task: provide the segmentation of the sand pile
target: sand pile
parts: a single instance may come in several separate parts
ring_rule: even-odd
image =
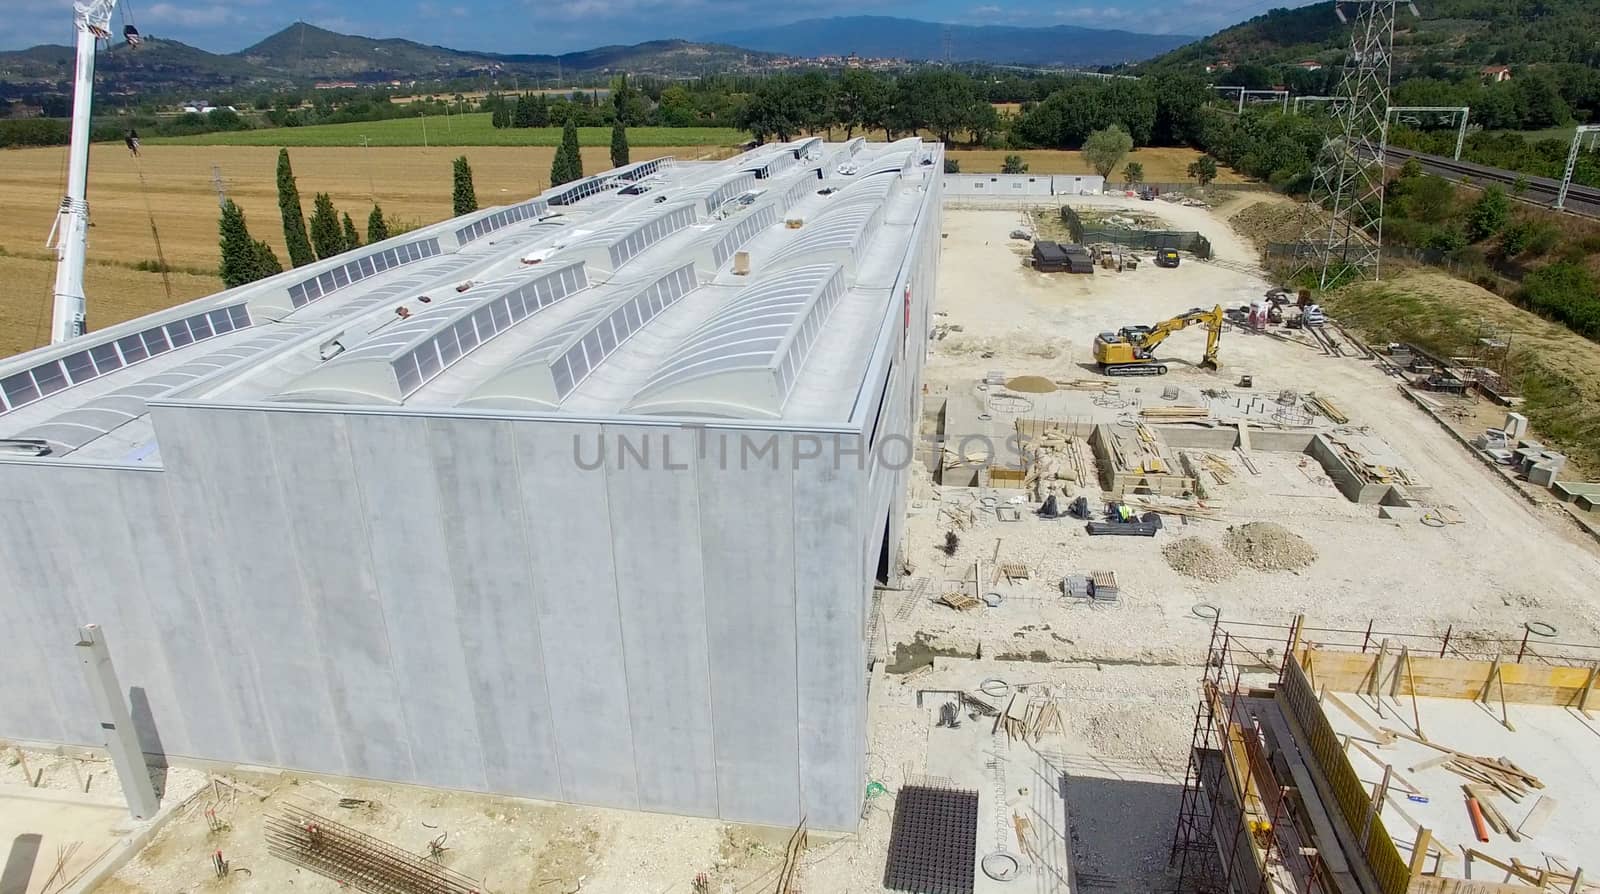
[[[1184,576],[1215,582],[1225,580],[1233,576],[1236,568],[1233,558],[1204,539],[1191,536],[1167,543],[1162,547],[1162,553],[1170,567]]]
[[[1244,525],[1229,527],[1226,539],[1227,548],[1246,566],[1263,571],[1291,571],[1306,567],[1317,559],[1317,552],[1308,542],[1279,525],[1269,522],[1252,522]]]
[[[1032,375],[1024,375],[1012,378],[1006,382],[1006,387],[1012,391],[1024,393],[1050,393],[1056,391],[1057,387],[1051,379],[1042,376]]]

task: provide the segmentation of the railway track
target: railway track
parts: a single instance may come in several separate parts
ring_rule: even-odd
[[[1428,172],[1455,182],[1469,179],[1476,184],[1494,183],[1507,187],[1508,194],[1523,201],[1552,208],[1560,190],[1560,182],[1549,178],[1536,177],[1483,165],[1420,153],[1391,146],[1386,149],[1386,159],[1395,165],[1414,159]],[[1565,211],[1582,216],[1600,218],[1600,189],[1574,184],[1569,189]],[[1510,190],[1520,179],[1526,183],[1526,188],[1520,196]]]

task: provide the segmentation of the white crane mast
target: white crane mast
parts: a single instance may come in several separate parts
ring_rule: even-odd
[[[74,7],[76,31],[76,65],[67,192],[62,199],[54,229],[58,262],[55,284],[52,323],[52,343],[62,343],[83,334],[86,328],[86,306],[83,285],[88,223],[87,186],[94,67],[97,41],[109,37],[111,19],[116,0],[76,0]]]

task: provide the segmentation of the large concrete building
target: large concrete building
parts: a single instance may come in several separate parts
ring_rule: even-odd
[[[894,565],[940,246],[941,148],[912,139],[889,144],[794,141],[713,163],[650,160],[561,187],[519,204],[478,212],[0,363],[0,691],[0,737],[62,743],[104,742],[73,652],[79,624],[103,626],[147,751],[592,804],[831,829],[855,828],[864,784],[866,648],[872,582]]]

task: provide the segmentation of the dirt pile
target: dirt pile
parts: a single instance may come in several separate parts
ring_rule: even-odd
[[[1258,202],[1242,209],[1228,221],[1233,229],[1248,239],[1256,248],[1261,249],[1270,243],[1294,242],[1300,238],[1303,221],[1299,205],[1276,202]]]
[[[1279,525],[1271,522],[1253,522],[1229,528],[1226,539],[1227,548],[1244,565],[1262,571],[1294,571],[1308,566],[1318,558],[1317,552],[1308,542]]]
[[[1204,539],[1191,536],[1167,543],[1161,550],[1170,567],[1185,576],[1213,582],[1220,582],[1233,576],[1237,568],[1231,556]]]
[[[1006,387],[1013,391],[1027,393],[1051,393],[1057,390],[1055,383],[1050,379],[1042,376],[1032,375],[1024,375],[1012,378],[1006,382]]]

